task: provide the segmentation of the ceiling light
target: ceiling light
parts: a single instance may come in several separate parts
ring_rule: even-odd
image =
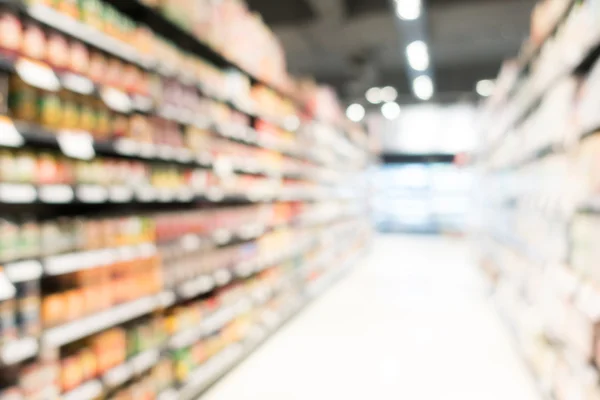
[[[356,104],[352,104],[348,107],[346,111],[346,115],[350,120],[355,122],[359,122],[364,118],[365,114],[365,110],[363,106],[355,103]]]
[[[373,104],[378,104],[382,102],[382,91],[379,87],[374,87],[366,91],[366,97],[367,101]]]
[[[381,89],[381,100],[384,102],[390,102],[395,101],[398,95],[398,94],[395,88],[390,86],[388,86]]]
[[[495,84],[494,81],[490,80],[480,80],[476,85],[476,90],[479,95],[483,97],[486,97],[491,96],[495,88]]]
[[[421,0],[396,0],[396,12],[399,18],[406,20],[415,20],[419,18],[421,14],[421,10],[422,6],[421,4]]]
[[[414,79],[412,87],[413,87],[413,91],[416,97],[420,99],[425,101],[431,99],[434,93],[434,88],[433,83],[430,77],[426,75],[422,75]]]
[[[418,40],[411,43],[406,47],[406,53],[409,65],[416,71],[425,71],[429,66],[430,60],[429,56],[428,47],[426,43],[422,41]]]
[[[381,111],[384,117],[389,120],[392,120],[397,119],[401,112],[400,106],[397,103],[393,102],[387,102],[381,107]]]

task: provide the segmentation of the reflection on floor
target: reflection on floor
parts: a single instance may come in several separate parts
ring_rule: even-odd
[[[376,239],[372,252],[344,279],[331,289],[273,337],[245,362],[217,384],[203,399],[208,400],[321,400],[353,399],[394,400],[539,400],[538,394],[531,377],[514,349],[509,337],[482,290],[466,244],[459,239],[415,236],[382,236]]]

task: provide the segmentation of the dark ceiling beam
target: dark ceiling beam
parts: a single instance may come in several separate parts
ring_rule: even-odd
[[[315,11],[307,0],[246,0],[250,9],[260,14],[268,26],[272,27],[277,26],[303,24],[313,21],[318,17]]]

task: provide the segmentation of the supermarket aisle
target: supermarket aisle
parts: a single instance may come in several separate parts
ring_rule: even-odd
[[[453,399],[470,400],[535,400],[539,398],[530,376],[516,353],[504,328],[481,290],[473,266],[469,264],[467,245],[458,239],[400,236],[384,236],[377,239],[372,253],[346,278],[325,294],[202,398],[210,400],[301,400],[362,399],[393,400],[400,399],[423,400]]]

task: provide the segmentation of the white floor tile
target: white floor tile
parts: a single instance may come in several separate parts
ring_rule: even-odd
[[[483,292],[465,243],[459,239],[404,236],[384,236],[377,238],[372,253],[347,276],[273,337],[245,362],[217,384],[203,399],[210,400],[393,400],[538,400],[539,396],[528,372],[513,348],[509,337]]]

